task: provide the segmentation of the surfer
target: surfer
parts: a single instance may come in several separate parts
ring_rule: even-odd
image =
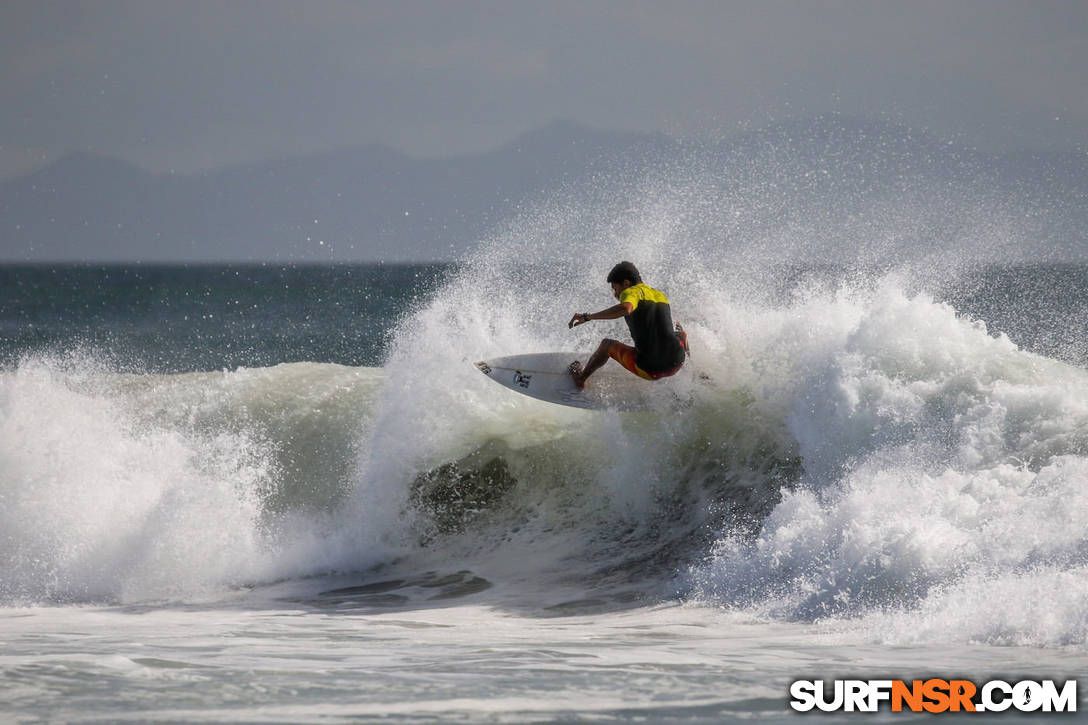
[[[606,337],[584,366],[577,360],[570,365],[570,374],[579,390],[584,387],[588,378],[611,358],[636,375],[648,380],[654,380],[670,376],[679,371],[689,353],[686,335],[680,325],[673,326],[669,301],[663,293],[643,283],[635,264],[623,260],[611,270],[607,278],[618,304],[596,313],[575,313],[568,324],[569,329],[593,320],[625,319],[634,343],[634,347]]]

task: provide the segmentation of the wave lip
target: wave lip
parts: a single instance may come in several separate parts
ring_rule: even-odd
[[[365,403],[378,378],[365,370],[302,364],[260,370],[161,376],[115,374],[85,358],[27,358],[14,370],[0,372],[0,528],[6,533],[0,544],[0,597],[9,602],[121,601],[192,598],[332,566],[330,548],[320,542],[330,508],[337,507],[348,482],[329,477],[334,471],[349,477],[355,464],[351,447],[341,445],[343,438],[356,439],[367,414]],[[332,438],[339,459],[336,465],[299,462],[294,453]]]

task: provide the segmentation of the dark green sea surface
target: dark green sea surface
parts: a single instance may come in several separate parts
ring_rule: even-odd
[[[268,366],[286,362],[308,361],[360,366],[381,366],[398,323],[428,301],[460,267],[458,265],[342,265],[332,266],[0,265],[0,365],[15,366],[24,355],[86,353],[127,371],[166,373]],[[929,292],[965,316],[985,322],[991,334],[1004,333],[1023,348],[1081,366],[1088,365],[1088,265],[1039,265],[983,268],[960,275],[955,283]],[[781,275],[787,288],[808,277],[795,268]]]
[[[451,265],[269,266],[123,266],[39,265],[31,266],[0,266],[0,364],[11,365],[25,354],[66,354],[83,350],[128,370],[164,373],[268,366],[285,362],[308,361],[371,366],[380,365],[389,342],[388,336],[400,318],[429,297],[455,268]]]

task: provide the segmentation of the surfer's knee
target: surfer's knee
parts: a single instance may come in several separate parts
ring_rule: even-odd
[[[620,341],[609,339],[602,342],[602,348],[609,357],[618,360],[620,360],[628,350],[634,349]]]
[[[620,343],[616,340],[608,338],[603,338],[598,348],[598,352],[602,354],[608,354],[613,348],[613,346]]]

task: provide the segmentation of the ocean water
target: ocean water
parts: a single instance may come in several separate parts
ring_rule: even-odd
[[[567,331],[570,311],[608,304],[601,263],[582,270],[496,265],[490,257],[465,264],[410,267],[8,267],[1,270],[3,368],[0,375],[0,719],[9,722],[474,722],[790,720],[788,683],[822,677],[1081,678],[1088,674],[1088,478],[1087,267],[1057,265],[970,268],[932,287],[901,275],[822,266],[763,270],[759,284],[722,287],[683,270],[653,281],[667,290],[693,341],[692,373],[670,383],[687,405],[658,413],[589,412],[549,405],[501,390],[473,369],[473,359],[530,350],[591,348],[608,323]]]
[[[679,192],[553,199],[512,220],[456,266],[9,266],[0,268],[0,722],[669,722],[794,721],[788,685],[798,679],[862,678],[1075,679],[1088,683],[1088,266],[1000,261],[1019,241],[993,226],[989,207],[964,205],[954,230],[928,223],[924,250],[897,231],[913,211],[907,201],[873,222],[841,229],[856,252],[850,260],[769,254],[797,234],[827,238],[833,228],[775,228],[776,207],[707,200],[697,182]],[[626,336],[621,321],[566,328],[571,313],[610,305],[606,271],[623,257],[637,262],[649,283],[666,291],[689,335],[693,357],[680,376],[653,384],[670,403],[651,413],[592,412],[550,405],[501,389],[473,368],[477,359],[526,352],[594,348],[601,336]],[[864,722],[866,715],[841,712],[820,721]],[[912,716],[884,711],[876,720],[912,721]]]

